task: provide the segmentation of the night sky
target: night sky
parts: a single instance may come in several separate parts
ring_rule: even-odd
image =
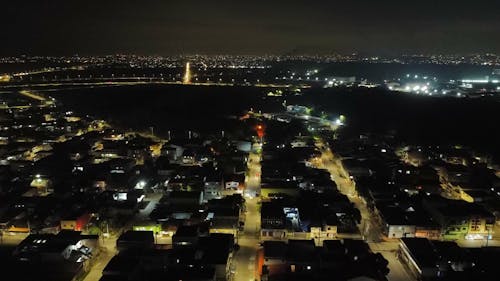
[[[405,53],[480,53],[487,52],[500,53],[500,1],[496,0],[422,0],[418,1],[374,0],[310,0],[306,1],[258,0],[247,1],[239,0],[205,0],[201,1],[187,0],[90,0],[86,1],[70,0],[51,0],[15,1],[2,1],[0,9],[0,21],[2,29],[0,44],[0,56],[21,54],[38,55],[104,54],[127,53],[152,55],[189,54],[299,54],[358,53],[389,55]]]

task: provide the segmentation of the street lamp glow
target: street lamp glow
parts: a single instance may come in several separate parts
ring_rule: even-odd
[[[135,188],[138,189],[144,189],[144,188],[146,185],[146,181],[142,180],[137,183]]]

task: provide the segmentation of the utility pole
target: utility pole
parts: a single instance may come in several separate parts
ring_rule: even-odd
[[[491,231],[489,227],[488,229],[488,233],[486,239],[486,247],[488,247],[489,243],[490,235],[490,231]]]

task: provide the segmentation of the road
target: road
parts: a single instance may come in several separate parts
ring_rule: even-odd
[[[35,93],[25,90],[21,90],[23,91],[19,91],[19,95],[20,94],[31,99],[44,102],[48,100],[44,97]]]
[[[260,163],[261,159],[261,145],[258,143],[254,143],[252,146],[252,150],[249,155],[247,165],[247,173],[245,193],[246,196],[254,197],[258,194],[260,194],[260,183],[261,167]]]
[[[416,280],[408,272],[396,255],[399,243],[399,240],[394,240],[387,242],[382,242],[382,231],[380,222],[377,216],[371,212],[368,208],[365,200],[357,194],[355,183],[350,177],[348,173],[343,166],[340,158],[335,155],[329,147],[325,145],[321,139],[317,139],[316,146],[320,149],[321,153],[320,166],[330,172],[331,178],[336,184],[338,189],[342,194],[346,195],[349,199],[361,213],[361,223],[359,227],[361,235],[369,244],[372,251],[381,253],[388,262],[390,271],[387,277],[389,281],[401,281]]]
[[[259,278],[256,275],[256,260],[255,262],[257,251],[260,246],[259,242],[260,242],[259,234],[260,230],[260,213],[258,201],[258,198],[251,198],[246,201],[246,211],[245,226],[243,231],[238,238],[238,243],[240,247],[234,258],[235,272],[234,280],[239,281],[252,281]]]
[[[16,246],[26,238],[29,234],[27,233],[15,233],[2,232],[1,234],[0,232],[1,237],[0,238],[0,245]]]
[[[0,89],[20,89],[28,87],[41,87],[48,88],[65,86],[80,87],[110,86],[145,85],[151,84],[166,85],[186,85],[182,81],[167,81],[155,78],[145,78],[129,77],[120,79],[114,78],[108,78],[87,80],[83,79],[74,79],[66,81],[58,81],[38,83],[16,84],[11,84],[7,83],[0,86]],[[248,86],[263,88],[285,88],[296,87],[304,89],[311,87],[307,85],[277,84],[266,84],[258,83],[256,84],[249,84]],[[187,85],[201,86],[241,86],[240,84],[217,82],[192,82]],[[122,81],[124,80],[130,80],[128,81]]]
[[[116,241],[121,232],[122,231],[118,231],[117,234],[111,236],[106,239],[103,235],[101,238],[101,253],[95,258],[94,263],[91,268],[84,281],[97,281],[101,278],[103,270],[113,256],[117,255]],[[123,229],[126,230],[131,229],[135,223],[142,223],[145,221],[149,220],[149,215],[150,213],[161,198],[162,194],[160,193],[152,193],[147,195],[144,200],[149,201],[149,204],[143,209],[138,212],[127,224]]]
[[[249,156],[248,165],[248,173],[245,192],[246,202],[245,224],[243,232],[240,233],[238,240],[240,247],[234,258],[235,270],[234,280],[239,281],[250,281],[257,280],[260,278],[256,274],[256,255],[260,245],[260,211],[259,198],[254,196],[256,194],[260,194],[260,175],[261,169],[260,165],[261,153],[261,146],[258,144],[254,144],[252,151]]]
[[[369,242],[373,241],[377,242],[381,240],[382,232],[378,219],[368,208],[364,199],[358,195],[355,186],[355,182],[351,180],[348,173],[344,168],[340,159],[332,152],[330,148],[325,145],[322,140],[318,139],[315,144],[320,150],[322,154],[321,155],[320,167],[329,171],[331,178],[336,184],[338,189],[342,194],[346,195],[349,199],[361,213],[361,223],[359,226],[361,235]]]
[[[103,270],[111,259],[113,257],[117,254],[116,245],[116,241],[118,237],[113,235],[108,238],[102,237],[101,244],[100,254],[94,258],[93,264],[89,272],[83,280],[86,281],[98,281],[102,276]]]
[[[370,248],[374,252],[381,253],[385,259],[389,262],[389,273],[387,276],[388,280],[393,281],[410,281],[416,279],[414,275],[410,273],[408,269],[403,264],[399,259],[397,255],[398,251],[399,244],[399,240],[396,240],[388,242],[369,243]]]

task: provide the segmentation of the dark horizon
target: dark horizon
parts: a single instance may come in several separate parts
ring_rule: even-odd
[[[131,57],[135,56],[140,57],[180,58],[185,57],[210,57],[212,58],[221,56],[234,57],[288,57],[292,58],[297,57],[303,57],[307,59],[309,57],[316,57],[332,58],[336,56],[340,56],[346,58],[351,57],[361,59],[366,59],[374,57],[382,59],[421,57],[439,56],[448,57],[454,57],[491,56],[500,57],[500,52],[496,53],[492,52],[474,52],[452,53],[434,53],[430,52],[426,53],[400,53],[386,54],[363,52],[351,52],[309,53],[297,53],[290,51],[291,52],[277,53],[201,53],[203,52],[196,53],[192,52],[188,53],[175,53],[169,54],[132,52],[96,53],[77,53],[58,54],[36,53],[25,53],[0,55],[0,56],[5,58],[9,57],[18,58],[22,57],[31,58],[37,57],[58,58],[85,57],[107,57],[120,56]]]
[[[356,53],[385,56],[390,55],[427,53],[442,54],[500,53],[500,3],[483,0],[475,1],[473,6],[463,1],[444,0],[439,2],[427,0],[409,3],[392,0],[387,0],[365,3],[361,1],[332,1],[320,0],[313,2],[276,0],[271,2],[259,0],[248,3],[222,0],[215,3],[203,1],[154,1],[128,2],[109,0],[105,2],[92,0],[84,2],[55,0],[48,3],[33,1],[24,5],[13,2],[2,3],[4,14],[0,19],[5,39],[0,49],[0,56],[28,54],[45,55],[71,55],[75,54],[98,55],[122,53],[148,55],[214,54],[245,55],[327,54],[338,53],[345,54]]]

